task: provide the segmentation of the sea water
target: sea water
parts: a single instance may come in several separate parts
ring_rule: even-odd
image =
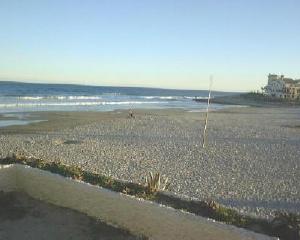
[[[7,82],[0,81],[0,113],[32,112],[35,111],[112,111],[118,109],[134,109],[139,108],[143,109],[147,108],[154,109],[175,108],[193,111],[200,111],[206,109],[206,104],[193,101],[194,97],[203,98],[207,98],[209,91],[195,90],[180,90],[164,89],[148,88],[126,87],[113,87],[91,86],[60,84],[35,84],[29,83]],[[233,93],[219,92],[212,92],[212,96],[225,96]],[[225,107],[221,105],[210,105],[215,109]]]

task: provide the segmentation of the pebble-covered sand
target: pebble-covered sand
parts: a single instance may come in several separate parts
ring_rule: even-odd
[[[118,178],[143,183],[146,175],[149,171],[160,172],[169,178],[171,183],[169,190],[175,193],[201,199],[214,199],[226,205],[236,208],[242,213],[265,217],[273,216],[275,210],[282,209],[300,213],[300,108],[268,108],[241,107],[226,109],[210,113],[207,134],[207,147],[202,149],[202,135],[205,113],[176,110],[140,110],[135,112],[135,119],[129,118],[127,112],[93,113],[77,113],[73,116],[68,112],[68,118],[63,118],[64,113],[55,115],[48,113],[52,117],[48,124],[55,127],[48,129],[45,122],[36,124],[18,133],[0,129],[0,157],[4,157],[11,152],[20,150],[39,158],[51,161],[60,161],[81,166],[86,169]],[[81,120],[76,126],[66,127],[68,122],[74,122],[79,115]],[[61,121],[64,125],[63,130],[59,128]],[[93,121],[88,121],[91,114],[93,114]],[[35,125],[39,131],[34,131]],[[40,126],[45,126],[45,132]],[[82,119],[87,118],[86,124]]]

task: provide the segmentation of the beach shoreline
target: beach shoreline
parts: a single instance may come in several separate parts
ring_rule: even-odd
[[[134,118],[129,117],[128,111],[118,110],[111,112],[39,112],[31,113],[29,118],[47,120],[39,123],[34,123],[24,126],[12,126],[0,129],[1,147],[0,157],[4,157],[8,154],[15,151],[22,151],[47,161],[60,161],[66,164],[79,166],[86,170],[93,171],[120,179],[142,183],[146,174],[150,171],[160,172],[171,180],[170,191],[174,193],[200,199],[214,199],[226,205],[237,209],[242,213],[265,217],[271,217],[276,210],[282,209],[300,213],[300,187],[299,161],[296,157],[300,155],[300,108],[259,108],[253,107],[241,108],[231,107],[209,113],[208,134],[208,148],[202,149],[201,144],[204,119],[204,113],[170,109],[151,110],[147,109],[134,110]]]
[[[212,98],[210,99],[210,103],[215,104],[230,105],[235,106],[244,105],[242,106],[262,107],[274,107],[278,108],[283,107],[300,107],[300,102],[298,101],[290,101],[282,99],[268,97],[261,94],[249,93],[246,93],[242,94],[236,94],[228,96],[224,96]],[[195,98],[194,101],[201,103],[207,103],[207,99],[199,98]]]

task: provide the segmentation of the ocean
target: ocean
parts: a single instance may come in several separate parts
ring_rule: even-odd
[[[9,82],[2,81],[0,84],[0,113],[13,113],[24,112],[47,111],[111,111],[119,109],[135,109],[139,108],[143,109],[147,108],[152,109],[156,109],[175,108],[193,111],[202,111],[206,108],[206,104],[193,101],[194,97],[203,98],[208,98],[208,90],[179,90],[150,88],[128,87],[85,86],[87,85],[53,84],[39,84],[31,83]],[[224,92],[218,92],[212,91],[212,97],[231,95],[234,93]],[[210,108],[217,109],[225,106],[212,104]]]

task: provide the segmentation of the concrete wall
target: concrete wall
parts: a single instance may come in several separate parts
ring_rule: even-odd
[[[15,191],[17,190],[16,175],[16,167],[13,165],[1,165],[0,163],[0,191],[7,191],[5,192],[11,191]]]
[[[0,168],[0,190],[13,190],[17,189],[25,192],[35,198],[60,206],[66,207],[80,211],[109,223],[129,230],[135,234],[142,234],[153,239],[200,239],[205,240],[220,239],[224,240],[251,239],[270,239],[272,238],[223,224],[214,222],[192,214],[186,213],[151,202],[137,199],[126,195],[110,191],[99,187],[65,178],[58,175],[21,165],[15,165],[7,168],[4,167]],[[11,171],[11,180],[8,176],[9,171]]]

